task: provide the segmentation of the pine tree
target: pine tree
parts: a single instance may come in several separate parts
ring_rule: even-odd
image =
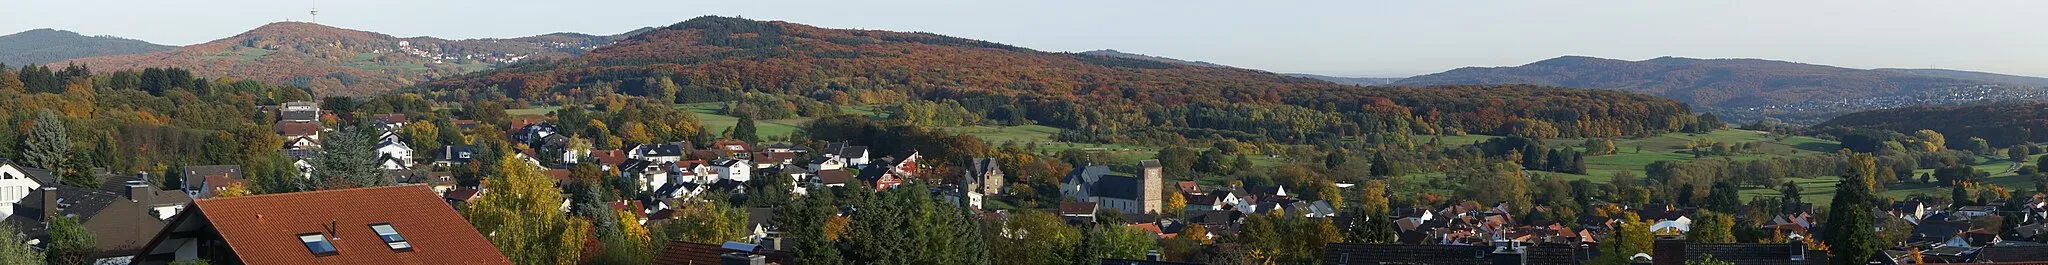
[[[760,141],[757,134],[756,121],[749,115],[740,115],[738,123],[732,128],[732,138],[752,143]]]
[[[1869,213],[1871,200],[1869,181],[1874,171],[1874,159],[1869,153],[1855,153],[1847,155],[1851,174],[1845,174],[1837,185],[1837,189],[1825,227],[1825,242],[1830,245],[1831,264],[1863,264],[1872,256],[1878,254],[1880,244],[1877,240],[1873,218]]]
[[[312,180],[316,187],[322,189],[382,186],[391,184],[389,179],[380,174],[377,164],[378,157],[375,148],[377,144],[377,133],[363,123],[325,134],[321,138],[322,144],[318,154],[313,157],[314,170]]]
[[[53,170],[61,169],[71,150],[63,117],[49,111],[43,111],[37,113],[28,131],[28,136],[24,139],[22,155],[24,162],[29,167]]]

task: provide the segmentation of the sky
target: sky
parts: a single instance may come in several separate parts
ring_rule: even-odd
[[[1189,0],[1072,1],[1068,0],[972,1],[820,0],[816,1],[538,0],[333,0],[319,2],[319,23],[404,37],[429,36],[454,39],[528,36],[557,32],[616,34],[642,27],[668,25],[702,15],[738,16],[752,19],[779,20],[824,27],[930,32],[1015,45],[1045,51],[1081,51],[1108,49],[1279,72],[1368,77],[1405,77],[1470,66],[1512,66],[1567,55],[1639,60],[1665,56],[1704,58],[1759,58],[1859,68],[1944,68],[2048,77],[2047,17],[2048,0],[1929,1],[1881,0],[1727,0],[1705,1],[1574,0],[1468,0],[1464,1],[1306,0],[1251,1]],[[56,28],[91,35],[110,35],[172,45],[189,45],[228,37],[273,21],[308,21],[312,0],[9,0],[0,11],[0,32],[10,33],[39,28]]]

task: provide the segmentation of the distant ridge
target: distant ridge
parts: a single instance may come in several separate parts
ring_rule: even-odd
[[[1206,67],[1229,68],[1234,68],[1234,67],[1199,61],[1190,61],[1164,57],[1121,52],[1113,49],[1106,49],[1078,53],[1085,55],[1093,55],[1143,60],[1181,65]]]
[[[16,66],[34,63],[43,63],[58,62],[78,58],[97,56],[147,53],[172,49],[176,47],[150,43],[143,41],[110,36],[87,36],[69,31],[44,28],[0,36],[0,62],[12,66]]]
[[[548,58],[568,58],[609,43],[621,36],[598,36],[576,33],[558,33],[507,39],[448,40],[429,37],[403,38],[377,33],[302,22],[278,22],[261,26],[240,34],[209,42],[151,53],[90,57],[51,63],[56,64],[79,63],[98,71],[155,67],[176,67],[189,69],[200,75],[242,78],[310,87],[316,95],[364,95],[403,87],[427,80],[488,69],[521,61]]]
[[[2037,97],[2044,93],[2038,88],[1988,81],[1993,77],[2030,82],[2026,78],[1947,70],[1930,71],[1869,70],[1760,59],[1701,59],[1677,57],[1662,57],[1639,61],[1631,61],[1581,56],[1564,56],[1512,67],[1469,67],[1403,79],[1395,85],[1497,84],[1527,84],[1629,91],[1675,99],[1707,110],[1736,115],[1735,121],[1753,121],[1768,117],[1799,123],[1817,122],[1846,112],[1919,105],[1964,104],[1988,100]]]
[[[1309,74],[1291,73],[1282,75],[1315,79],[1327,81],[1334,83],[1349,85],[1371,86],[1390,85],[1405,78],[1382,78],[1360,77],[1340,77]]]
[[[1889,68],[1880,68],[1871,70],[1902,73],[1925,76],[1950,78],[1979,81],[2038,87],[2048,87],[2048,78],[2034,77],[1970,71],[1943,69],[1933,69],[1929,68],[1915,69]]]

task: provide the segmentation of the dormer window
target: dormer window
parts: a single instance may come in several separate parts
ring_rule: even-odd
[[[320,256],[337,255],[338,251],[332,243],[327,240],[323,234],[318,233],[299,234],[299,237],[302,242],[314,256]]]
[[[411,248],[411,245],[389,224],[376,224],[370,226],[377,235],[393,250],[407,250]]]

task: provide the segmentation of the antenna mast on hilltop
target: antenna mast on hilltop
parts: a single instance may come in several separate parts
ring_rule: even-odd
[[[313,3],[312,9],[310,11],[311,18],[310,22],[318,24],[317,23],[317,17],[318,13],[317,6],[317,0],[314,0]]]

